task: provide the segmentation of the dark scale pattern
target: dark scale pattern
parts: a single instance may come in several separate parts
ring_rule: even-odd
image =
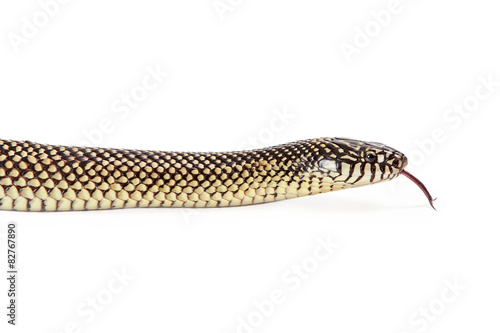
[[[72,147],[44,145],[26,141],[0,140],[0,209],[26,211],[51,211],[88,210],[133,207],[214,207],[235,206],[267,202],[331,191],[348,187],[358,186],[394,178],[407,162],[404,156],[391,148],[379,144],[345,139],[323,138],[295,142],[251,151],[219,153],[190,153]],[[369,163],[363,159],[367,149],[385,157],[383,162]]]

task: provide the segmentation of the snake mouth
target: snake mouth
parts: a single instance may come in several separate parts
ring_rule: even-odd
[[[422,190],[429,202],[429,203],[434,210],[436,210],[432,202],[438,198],[435,198],[433,199],[429,192],[423,183],[414,176],[408,172],[404,170],[403,170],[399,173],[401,174],[408,178],[412,181]]]

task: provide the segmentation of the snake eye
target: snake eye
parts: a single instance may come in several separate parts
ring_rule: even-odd
[[[370,151],[366,155],[366,160],[371,163],[375,162],[377,159],[377,157],[375,153]]]

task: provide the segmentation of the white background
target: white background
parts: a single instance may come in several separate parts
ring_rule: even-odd
[[[217,10],[212,1],[70,1],[55,8],[55,1],[23,1],[0,3],[0,138],[78,146],[89,132],[102,147],[200,151],[220,151],[268,145],[321,136],[343,136],[386,143],[409,155],[410,169],[438,198],[434,212],[416,185],[401,177],[389,183],[264,205],[224,209],[144,209],[73,213],[30,213],[0,212],[0,233],[5,233],[8,220],[18,222],[19,241],[18,327],[6,325],[7,281],[0,282],[1,331],[18,332],[351,332],[499,332],[500,301],[498,191],[500,78],[499,9],[494,1],[334,1],[222,0]],[[149,69],[169,73],[133,108],[115,112],[123,94],[139,93]],[[336,241],[341,245],[319,263],[314,255],[319,239]],[[289,271],[304,264],[310,275],[299,278]],[[1,245],[1,270],[5,272],[5,234]],[[283,293],[280,304],[269,305],[272,293]],[[122,286],[113,276],[124,271],[129,278]],[[462,117],[452,107],[465,105]],[[88,304],[96,297],[98,312]],[[487,87],[481,82],[488,79],[494,83]],[[267,305],[260,311],[254,302]],[[104,120],[106,134],[99,128]]]

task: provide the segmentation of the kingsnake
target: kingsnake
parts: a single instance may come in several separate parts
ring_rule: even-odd
[[[234,152],[200,153],[72,147],[40,144],[27,141],[0,140],[0,209],[22,211],[76,211],[136,207],[219,207],[249,205],[269,202],[373,184],[392,179],[401,174],[407,176],[421,187],[432,206],[432,200],[423,184],[404,170],[407,165],[407,158],[400,152],[383,144],[342,138],[319,138],[288,143],[261,149]]]

